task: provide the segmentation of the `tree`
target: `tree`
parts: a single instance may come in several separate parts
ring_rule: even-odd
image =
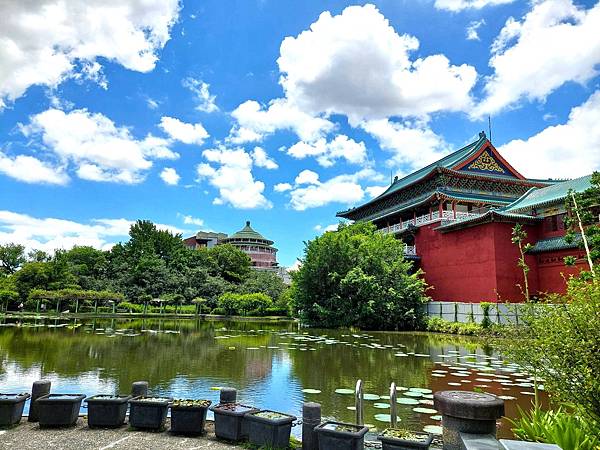
[[[4,245],[0,245],[0,272],[9,275],[13,274],[26,262],[25,251],[25,247],[22,245],[13,243],[9,243]]]
[[[521,224],[515,224],[512,230],[512,236],[511,241],[518,246],[520,256],[517,263],[518,267],[522,270],[524,278],[524,288],[521,289],[527,303],[530,299],[529,290],[528,274],[530,269],[526,262],[525,255],[532,247],[531,243],[526,243],[527,235]]]
[[[67,251],[57,251],[55,257],[68,265],[69,271],[73,274],[76,279],[76,283],[84,290],[103,290],[107,285],[106,278],[106,272],[108,268],[108,261],[105,252],[89,246],[76,246]]]
[[[240,282],[250,273],[251,267],[251,261],[249,256],[231,244],[222,244],[206,250],[203,249],[199,251],[205,251],[214,262],[219,275],[229,282]]]
[[[270,297],[273,301],[277,301],[282,294],[287,288],[283,281],[276,273],[266,271],[252,270],[247,276],[243,282],[239,285],[238,292],[242,294],[262,293]]]
[[[419,271],[413,272],[412,263],[404,259],[404,244],[391,235],[376,233],[376,227],[369,223],[359,223],[348,226],[341,224],[336,232],[328,232],[306,244],[301,267],[293,276],[293,294],[295,306],[304,321],[313,326],[338,327],[356,326],[368,329],[412,329],[419,326],[423,315],[422,306],[427,300],[425,293],[426,285]]]
[[[590,180],[591,186],[583,192],[577,193],[570,191],[567,196],[566,205],[567,215],[564,220],[567,231],[565,238],[570,243],[574,242],[577,236],[581,237],[580,244],[585,250],[591,276],[595,275],[594,263],[600,261],[600,172],[594,172]],[[569,265],[575,264],[575,258],[565,258],[565,262]]]

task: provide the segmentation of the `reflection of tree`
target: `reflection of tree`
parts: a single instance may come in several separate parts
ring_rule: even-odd
[[[268,375],[271,369],[271,353],[263,351],[247,351],[243,347],[271,345],[272,335],[265,333],[242,333],[258,328],[257,323],[244,322],[233,324],[229,322],[180,321],[127,321],[95,320],[77,329],[57,328],[5,328],[0,333],[0,361],[14,361],[24,370],[38,365],[44,373],[54,372],[62,376],[75,376],[87,371],[97,371],[101,380],[114,380],[121,390],[128,391],[131,382],[142,379],[149,381],[151,386],[167,385],[179,376],[190,378],[212,378],[229,382],[242,388],[254,379]],[[132,338],[118,334],[114,337],[96,334],[98,329],[126,329],[125,333],[140,334]],[[228,339],[213,339],[216,334],[236,336]],[[163,333],[169,330],[179,331],[181,334]],[[162,332],[142,332],[142,329],[158,331]],[[229,330],[216,333],[225,327]],[[278,325],[279,329],[287,325]],[[231,345],[237,349],[230,350]],[[247,367],[252,368],[249,374]]]

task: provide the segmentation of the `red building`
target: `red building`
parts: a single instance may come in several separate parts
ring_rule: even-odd
[[[565,233],[563,222],[565,214],[564,201],[569,190],[582,191],[590,187],[590,176],[566,181],[527,179],[512,167],[499,153],[482,132],[478,140],[401,179],[397,177],[384,193],[364,204],[341,213],[337,216],[356,221],[372,221],[382,233],[392,233],[406,244],[406,256],[424,271],[426,281],[434,288],[428,292],[434,301],[476,302],[520,301],[524,298],[520,287],[523,283],[523,272],[517,265],[520,250],[511,241],[511,232],[516,223],[522,224],[533,247],[525,257],[530,269],[528,278],[531,295],[565,291],[564,276],[578,272],[585,266],[584,254],[576,244],[568,244],[563,237]],[[576,267],[565,267],[564,258],[567,254],[578,257]]]
[[[283,273],[279,269],[276,255],[278,250],[273,246],[274,242],[266,238],[252,228],[248,220],[244,228],[230,236],[224,233],[205,232],[199,231],[196,235],[183,239],[184,244],[191,249],[208,248],[223,244],[230,244],[238,248],[250,257],[253,268],[275,271],[283,277]]]

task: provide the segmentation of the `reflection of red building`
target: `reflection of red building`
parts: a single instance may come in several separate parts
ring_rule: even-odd
[[[511,230],[516,223],[522,224],[533,247],[526,257],[531,270],[529,274],[530,291],[534,294],[549,292],[563,292],[566,286],[562,275],[578,272],[584,265],[583,255],[576,245],[565,242],[563,219],[565,214],[564,201],[569,190],[582,191],[590,186],[590,176],[568,181],[526,179],[503,158],[482,132],[479,139],[463,148],[401,179],[397,178],[383,194],[365,204],[337,214],[338,216],[357,221],[372,221],[382,233],[392,233],[406,244],[406,256],[416,262],[425,272],[425,279],[434,288],[428,293],[435,301],[518,301],[523,298],[519,285],[523,283],[523,273],[517,266],[518,248],[511,241]],[[579,257],[575,268],[565,267],[563,258],[569,254]]]

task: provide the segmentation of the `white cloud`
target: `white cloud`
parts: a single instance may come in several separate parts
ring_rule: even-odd
[[[264,168],[271,170],[277,169],[279,166],[273,159],[269,157],[265,150],[260,147],[255,147],[252,153],[252,158],[256,166]]]
[[[277,192],[284,192],[288,191],[292,189],[292,185],[289,183],[279,183],[274,186],[274,191]]]
[[[171,27],[178,17],[179,5],[177,0],[88,0],[84,2],[77,0],[41,0],[37,1],[10,1],[2,3],[2,24],[0,30],[0,110],[7,101],[13,101],[23,95],[31,85],[56,86],[68,77],[86,77],[95,80],[101,84],[105,83],[97,58],[106,58],[131,70],[147,72],[155,67],[158,52],[169,39]]]
[[[513,2],[516,0],[435,0],[435,8],[454,12],[461,11],[467,9],[479,9],[483,8],[487,6],[492,6],[504,4],[508,4]]]
[[[386,119],[363,122],[360,126],[377,139],[381,148],[392,153],[392,157],[388,161],[388,166],[398,169],[405,172],[420,168],[437,160],[449,152],[449,147],[442,137],[436,134],[423,121],[416,121],[394,122]]]
[[[183,223],[187,225],[193,225],[200,226],[200,227],[204,226],[204,220],[199,218],[196,218],[190,215],[185,215],[178,213],[177,215],[183,219]]]
[[[216,96],[210,94],[209,89],[210,85],[200,80],[189,77],[182,81],[182,85],[191,91],[195,96],[195,100],[197,103],[196,109],[208,113],[218,111],[219,109],[215,102]]]
[[[365,188],[365,190],[369,196],[370,198],[374,198],[378,196],[384,192],[389,186],[370,186]]]
[[[240,148],[234,149],[220,147],[216,149],[204,150],[203,157],[215,166],[203,162],[196,167],[199,179],[206,179],[211,185],[219,190],[219,197],[214,199],[213,204],[223,204],[227,203],[236,208],[245,209],[264,208],[268,209],[272,207],[272,203],[263,196],[265,186],[263,182],[255,180],[252,173],[253,161],[251,155]]]
[[[478,33],[478,29],[486,23],[484,19],[480,19],[482,20],[475,21],[471,21],[469,25],[466,30],[466,35],[467,40],[480,40],[479,34]]]
[[[326,226],[322,226],[321,224],[316,225],[314,228],[315,231],[322,232],[337,231],[338,227],[338,226],[337,222],[336,224],[331,224]]]
[[[471,66],[464,64],[459,66],[451,65],[447,57],[439,54],[411,60],[411,53],[419,48],[418,38],[405,34],[399,35],[374,5],[347,7],[340,15],[332,16],[330,12],[323,12],[315,23],[296,37],[288,37],[282,42],[278,62],[282,75],[280,81],[285,91],[288,103],[311,115],[340,113],[348,116],[351,124],[367,119],[374,119],[392,116],[419,116],[438,111],[454,111],[466,109],[471,103],[470,91],[477,78],[476,70]]]
[[[290,191],[290,205],[294,210],[301,211],[311,208],[319,207],[332,203],[340,203],[348,205],[361,201],[364,197],[364,191],[359,183],[360,179],[381,179],[372,169],[364,169],[356,173],[339,175],[323,182],[320,181],[318,174],[309,170],[305,170],[300,173],[296,179],[296,186]]]
[[[297,185],[308,184],[318,184],[319,182],[319,176],[316,172],[309,170],[303,170],[303,171],[299,173],[297,177],[295,179],[295,184]]]
[[[53,218],[37,218],[27,215],[4,210],[0,211],[0,243],[7,243],[12,242],[25,245],[28,250],[37,249],[52,252],[56,249],[69,249],[76,245],[92,246],[99,249],[108,249],[115,243],[116,238],[127,238],[130,226],[135,222],[123,218],[117,219],[93,219],[88,223],[81,223],[69,220]],[[174,233],[181,233],[182,230],[172,226],[157,224],[158,228],[170,231]]]
[[[64,185],[69,182],[69,177],[64,171],[63,166],[55,167],[34,157],[25,155],[19,155],[13,158],[6,155],[0,151],[0,172],[19,181],[30,183],[42,183]]]
[[[318,163],[325,168],[334,165],[336,159],[344,158],[348,163],[361,164],[365,163],[367,157],[365,144],[362,142],[357,142],[344,135],[337,135],[334,139],[328,142],[323,138],[311,143],[301,141],[291,146],[287,151],[288,155],[298,159],[302,159],[309,156],[316,157]]]
[[[147,106],[151,109],[157,109],[159,105],[159,103],[155,100],[149,97],[147,97],[146,100]]]
[[[589,9],[577,6],[570,0],[548,0],[543,2],[534,2],[532,10],[520,21],[509,18],[492,46],[492,55],[489,64],[495,72],[487,79],[485,87],[486,97],[476,110],[476,114],[481,115],[496,112],[513,104],[524,98],[530,100],[544,100],[546,96],[568,81],[584,83],[598,74],[597,67],[600,61],[600,2]]]
[[[176,118],[166,116],[162,116],[159,127],[173,139],[180,141],[186,144],[193,144],[202,145],[205,139],[210,136],[201,123],[193,124],[183,122]]]
[[[152,165],[152,159],[176,159],[179,155],[168,148],[169,141],[149,135],[143,140],[136,140],[127,128],[117,126],[107,117],[99,113],[91,113],[84,109],[71,111],[67,113],[56,109],[49,109],[31,117],[29,125],[19,125],[21,132],[27,137],[40,137],[47,150],[51,151],[64,163],[70,162],[76,166],[76,172],[80,178],[95,181],[111,181],[131,184],[140,182],[145,178],[145,173]]]
[[[268,106],[264,108],[256,101],[248,100],[237,107],[232,113],[233,118],[238,122],[232,130],[229,139],[232,143],[258,142],[266,136],[278,130],[286,129],[294,131],[302,140],[311,141],[318,139],[334,128],[334,124],[328,120],[308,114],[292,105],[285,99],[275,99],[270,102]]]
[[[166,184],[171,185],[177,185],[180,179],[180,177],[176,170],[173,168],[165,168],[160,172],[160,177]]]
[[[600,127],[600,91],[596,91],[581,105],[573,108],[566,123],[548,127],[526,140],[516,139],[500,147],[499,150],[515,168],[526,176],[536,178],[571,178],[585,175],[600,169]]]

